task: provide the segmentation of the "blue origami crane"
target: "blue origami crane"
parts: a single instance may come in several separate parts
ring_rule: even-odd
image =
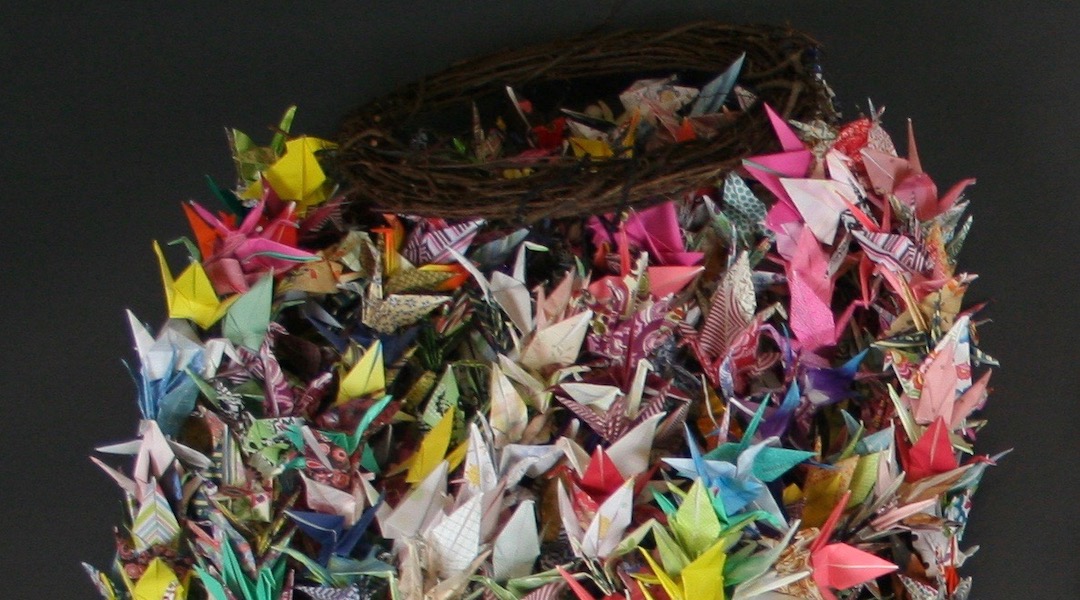
[[[305,511],[287,510],[286,514],[294,520],[300,529],[320,545],[319,564],[326,567],[333,555],[349,557],[372,521],[382,501],[381,499],[376,504],[365,510],[357,521],[350,526],[346,526],[345,518],[341,515]]]
[[[680,476],[690,479],[701,478],[721,505],[716,507],[720,514],[732,515],[752,506],[768,513],[776,523],[782,524],[786,521],[766,484],[778,478],[796,465],[814,456],[815,453],[771,447],[779,438],[771,437],[751,446],[750,441],[762,420],[765,403],[759,409],[748,426],[741,442],[724,444],[703,457],[688,427],[686,429],[690,458],[664,458],[664,462],[675,468]]]

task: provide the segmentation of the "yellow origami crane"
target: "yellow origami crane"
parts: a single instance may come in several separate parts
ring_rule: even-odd
[[[351,400],[385,389],[386,385],[385,371],[381,341],[377,340],[371,347],[367,349],[352,368],[342,377],[335,405],[339,405]]]
[[[422,481],[442,463],[450,446],[455,419],[456,408],[452,406],[443,415],[439,422],[429,431],[422,441],[416,453],[412,458],[406,478],[407,483],[418,483]],[[457,463],[463,456],[454,457]]]
[[[576,157],[583,158],[587,156],[596,159],[603,159],[613,157],[614,153],[607,141],[600,139],[595,140],[579,137],[571,137],[569,140],[570,146]]]
[[[328,192],[325,185],[327,178],[316,158],[315,153],[322,150],[331,149],[337,146],[331,142],[313,137],[302,136],[285,142],[285,154],[281,157],[263,173],[272,188],[282,200],[297,201],[297,212],[302,215],[310,207],[327,200]]]
[[[658,583],[672,600],[721,600],[725,599],[723,572],[726,556],[726,548],[732,542],[723,530],[703,481],[698,478],[687,493],[677,512],[668,519],[674,538],[661,526],[656,524],[654,531],[663,566],[657,563],[647,550],[640,550],[653,571],[654,577],[640,577],[643,583]],[[652,598],[647,586],[641,585],[642,590],[647,598]]]
[[[725,546],[728,540],[720,539],[700,556],[685,566],[674,579],[661,566],[657,564],[647,550],[640,550],[656,577],[660,585],[672,600],[725,600],[723,570],[726,559]],[[653,599],[646,586],[641,586],[646,598]]]
[[[179,580],[176,574],[159,556],[150,562],[137,582],[132,582],[125,574],[124,579],[133,600],[162,600],[166,598],[184,600],[187,596],[187,590],[184,582]],[[173,596],[167,596],[168,592],[173,592]]]
[[[167,302],[169,317],[190,319],[204,329],[208,328],[221,319],[238,296],[234,296],[223,301],[219,299],[205,271],[199,262],[192,263],[174,280],[160,246],[155,240],[153,246],[158,259]]]

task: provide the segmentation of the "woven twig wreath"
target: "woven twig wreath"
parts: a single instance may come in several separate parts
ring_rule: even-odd
[[[533,222],[539,219],[611,212],[620,207],[644,206],[719,180],[745,157],[775,147],[776,141],[763,112],[742,112],[710,137],[607,160],[584,162],[573,154],[549,155],[528,164],[533,170],[527,182],[504,178],[503,171],[522,167],[521,159],[512,155],[471,161],[452,149],[451,137],[468,138],[471,106],[476,103],[491,120],[502,114],[513,130],[520,127],[506,87],[531,100],[539,116],[555,116],[575,99],[592,101],[615,95],[637,78],[677,76],[687,85],[699,85],[727,69],[740,55],[746,54],[739,81],[787,118],[806,121],[833,118],[830,100],[816,69],[817,43],[807,35],[784,28],[766,26],[744,27],[706,22],[663,31],[627,31],[604,35],[591,35],[489,56],[459,64],[358,109],[344,122],[338,163],[351,184],[350,195],[358,205],[388,211],[453,218],[475,217]]]

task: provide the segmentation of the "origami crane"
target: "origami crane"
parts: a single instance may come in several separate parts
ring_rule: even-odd
[[[344,516],[337,514],[329,514],[318,512],[290,510],[286,512],[300,529],[319,544],[320,552],[317,561],[325,567],[333,555],[349,556],[353,551],[372,522],[381,504],[381,500],[375,505],[368,507],[354,523],[349,524]]]
[[[306,136],[300,136],[284,142],[284,154],[264,171],[263,175],[271,188],[281,199],[295,201],[299,207],[301,214],[309,208],[325,201],[329,196],[328,179],[316,156],[319,152],[336,148],[335,144],[322,139]]]
[[[576,555],[591,558],[603,558],[615,549],[630,523],[632,512],[635,480],[632,476],[622,483],[595,508],[595,513],[583,530],[575,505],[562,482],[558,482],[558,506],[563,525]],[[581,507],[581,494],[574,493],[578,499],[577,506]]]
[[[210,566],[197,566],[195,570],[208,593],[213,600],[277,600],[285,587],[286,563],[282,553],[276,559],[258,569],[254,577],[249,576],[239,562],[230,542],[226,540],[221,545],[222,562],[220,569]]]
[[[959,428],[970,413],[981,407],[985,400],[991,371],[987,371],[977,382],[972,381],[970,329],[970,317],[965,315],[957,319],[947,333],[938,342],[934,350],[918,368],[917,383],[908,384],[913,393],[904,397],[917,423],[927,425],[939,418],[944,418],[951,431]]]
[[[267,273],[283,274],[298,264],[319,260],[318,255],[296,248],[296,224],[293,205],[287,205],[278,215],[266,217],[266,200],[255,205],[243,219],[239,226],[233,227],[216,217],[198,204],[192,203],[185,205],[189,219],[204,257],[204,266],[216,292],[223,295],[246,292],[251,285]]]
[[[239,357],[229,340],[215,339],[200,343],[186,321],[171,318],[154,339],[147,330],[129,311],[128,318],[140,363],[137,373],[129,367],[138,389],[139,407],[144,419],[156,420],[167,436],[175,436],[184,420],[194,407],[199,383],[192,377],[195,373],[205,376],[213,376],[224,356],[239,360]]]
[[[665,508],[668,513],[668,527],[654,525],[653,532],[662,565],[657,563],[650,552],[639,549],[654,575],[646,581],[659,584],[672,599],[706,598],[724,599],[724,580],[723,575],[728,539],[722,533],[722,527],[704,483],[699,479],[694,482],[677,510]],[[652,596],[646,590],[647,598]]]
[[[130,478],[106,465],[95,457],[90,459],[108,474],[127,492],[133,496],[141,503],[147,502],[150,494],[158,493],[157,481],[165,479],[174,480],[176,468],[183,464],[190,470],[208,469],[212,464],[211,460],[196,450],[165,437],[157,422],[152,420],[143,420],[140,424],[140,439],[96,448],[98,452],[111,454],[132,455],[136,457]],[[171,489],[179,495],[179,485]]]
[[[712,454],[722,456],[731,456],[733,449],[738,453],[732,462],[704,458],[687,427],[687,440],[692,458],[664,458],[663,461],[677,470],[681,476],[691,479],[702,478],[717,499],[724,514],[734,515],[752,504],[764,510],[778,522],[783,523],[784,519],[765,484],[774,480],[791,468],[811,457],[814,453],[780,449],[769,449],[777,440],[772,437],[754,445],[748,445],[749,435],[744,436],[744,444],[718,447]]]
[[[617,386],[587,383],[567,382],[560,384],[557,399],[596,433],[610,443],[615,443],[637,426],[652,421],[654,434],[656,421],[665,414],[665,404],[668,395],[677,397],[678,391],[670,386],[661,386],[660,393],[654,394],[643,404],[646,378],[651,367],[648,362],[643,359],[638,362],[635,374],[626,392]],[[653,439],[650,433],[649,442]]]
[[[891,152],[870,147],[862,148],[861,153],[867,174],[876,192],[883,196],[892,195],[908,206],[912,207],[920,220],[929,220],[949,209],[969,185],[975,183],[975,179],[966,179],[958,183],[939,199],[936,184],[923,172],[915,143],[913,127],[909,119],[908,126],[908,149],[909,155],[907,159],[898,158],[894,150]]]
[[[810,546],[810,562],[813,569],[812,577],[822,595],[828,600],[836,600],[831,589],[848,589],[899,569],[897,565],[888,561],[844,543],[828,543],[829,539],[850,498],[849,492],[842,497]]]
[[[384,390],[386,386],[385,371],[381,341],[377,340],[365,351],[359,357],[348,371],[343,374],[340,380],[338,395],[335,404],[339,405],[351,399],[365,396]]]
[[[155,240],[153,246],[158,259],[170,318],[189,319],[204,329],[208,328],[221,319],[236,296],[230,298],[223,302],[219,298],[206,272],[198,262],[191,263],[175,280],[170,271],[161,248]]]
[[[789,257],[793,255],[794,247],[790,242],[797,238],[797,230],[801,219],[797,208],[780,181],[781,177],[796,178],[805,177],[813,159],[812,151],[808,150],[795,133],[769,105],[765,103],[764,108],[782,148],[780,153],[753,156],[743,160],[743,166],[749,174],[755,178],[779,200],[770,210],[765,219],[765,225],[777,235],[777,250],[782,256]]]
[[[186,600],[190,577],[179,578],[176,573],[163,558],[156,557],[148,563],[140,576],[134,580],[125,574],[123,580],[132,600]],[[120,598],[112,584],[101,572],[84,563],[84,567],[91,575],[95,582],[99,592],[108,600],[116,600]]]

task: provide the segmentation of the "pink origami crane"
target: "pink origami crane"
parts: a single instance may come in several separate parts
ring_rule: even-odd
[[[939,200],[937,186],[922,169],[915,142],[913,129],[910,120],[908,126],[908,159],[901,159],[895,154],[870,147],[862,148],[860,152],[869,178],[875,192],[883,196],[893,195],[903,203],[914,209],[916,216],[923,221],[929,220],[941,214],[950,208],[969,185],[975,183],[975,179],[965,179],[956,184],[943,196]]]
[[[772,108],[766,104],[765,109],[782,148],[782,152],[765,155],[759,155],[744,159],[743,166],[749,174],[756,179],[777,198],[777,202],[769,211],[765,220],[766,226],[777,234],[777,248],[781,255],[789,257],[794,250],[794,242],[797,238],[802,219],[795,204],[780,181],[781,177],[792,178],[804,178],[810,167],[813,156],[796,134]]]
[[[705,254],[699,252],[687,252],[675,205],[669,201],[633,213],[622,223],[615,235],[614,245],[619,257],[620,272],[618,277],[605,277],[593,283],[589,289],[598,299],[607,299],[612,292],[609,288],[622,286],[622,279],[631,273],[631,248],[648,252],[648,264],[646,268],[652,296],[658,299],[679,292],[691,282],[704,268],[698,266]],[[611,236],[599,218],[593,217],[587,223],[597,247],[611,249]]]
[[[297,226],[294,215],[295,203],[289,203],[274,217],[265,217],[267,199],[263,199],[249,212],[238,227],[221,220],[196,203],[188,203],[184,207],[204,257],[203,265],[216,292],[221,295],[246,292],[263,274],[270,272],[281,275],[301,263],[319,260],[319,256],[296,248]]]
[[[817,585],[822,596],[827,600],[836,600],[836,596],[832,593],[832,589],[842,590],[856,586],[897,570],[899,567],[893,563],[844,543],[827,543],[831,536],[851,496],[849,491],[843,495],[822,527],[819,534],[810,547],[810,561],[813,569],[812,578]]]

